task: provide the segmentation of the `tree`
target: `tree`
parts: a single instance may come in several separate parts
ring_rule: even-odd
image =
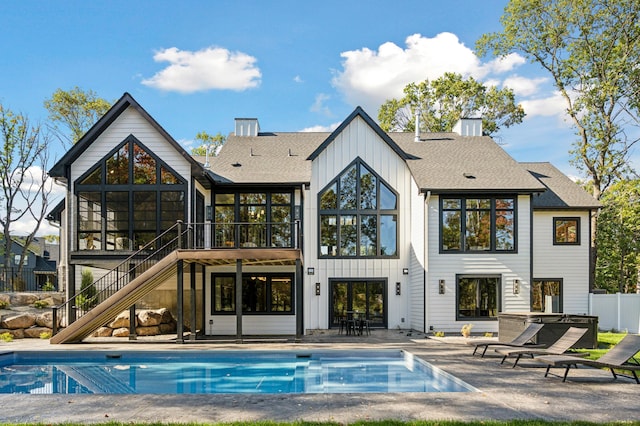
[[[392,99],[385,102],[380,108],[378,118],[381,128],[386,131],[415,131],[415,112],[419,107],[421,131],[438,132],[450,132],[460,118],[467,118],[478,116],[482,117],[483,132],[488,135],[492,135],[498,132],[500,128],[521,123],[525,115],[523,108],[515,103],[515,97],[513,91],[507,88],[499,89],[493,86],[488,87],[470,77],[464,80],[460,74],[446,73],[441,77],[432,81],[426,80],[419,83],[411,83],[404,87],[404,97],[400,99]]]
[[[598,222],[597,243],[599,250],[596,268],[596,287],[612,292],[630,293],[635,291],[640,282],[640,179],[633,180],[622,180],[614,184],[603,194],[602,201],[604,206],[600,213]]]
[[[24,239],[15,277],[21,277],[23,264],[28,248],[33,241],[42,222],[45,217],[48,206],[48,198],[50,191],[48,183],[47,166],[48,157],[47,152],[49,137],[47,133],[42,131],[39,125],[32,126],[28,118],[23,115],[14,113],[0,104],[0,141],[2,145],[0,153],[0,183],[2,187],[0,194],[0,223],[4,239],[3,243],[4,263],[5,271],[9,271],[12,265],[13,256],[19,253],[12,253],[12,225],[18,221],[31,220],[35,222],[33,229]]]
[[[518,53],[541,66],[550,74],[557,89],[566,102],[567,113],[576,131],[576,140],[571,151],[574,165],[588,176],[593,195],[597,200],[614,181],[631,172],[627,161],[631,149],[639,139],[628,129],[639,124],[638,115],[640,84],[640,2],[636,0],[510,0],[501,19],[503,32],[483,35],[476,44],[479,55],[486,55],[489,51],[498,56]]]
[[[98,119],[108,111],[111,106],[110,102],[102,98],[99,98],[95,92],[91,90],[85,91],[77,86],[68,91],[57,89],[53,94],[51,98],[44,101],[44,106],[49,112],[49,119],[53,125],[53,129],[64,145],[69,145],[74,144],[96,123]],[[59,129],[62,124],[70,134]]]
[[[219,148],[223,145],[227,138],[219,132],[214,136],[209,135],[206,131],[201,131],[196,135],[195,139],[200,141],[201,145],[192,149],[191,154],[195,156],[206,156],[208,151],[209,155],[217,155]]]

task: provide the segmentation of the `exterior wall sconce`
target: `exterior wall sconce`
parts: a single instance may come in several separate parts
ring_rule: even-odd
[[[520,280],[518,279],[514,279],[513,282],[513,294],[519,294],[520,292]]]
[[[440,279],[439,281],[439,285],[438,290],[439,294],[445,294],[445,281],[444,279]]]
[[[396,282],[395,292],[397,296],[401,295],[401,284],[400,282]]]
[[[407,268],[403,268],[402,272],[404,276],[405,275],[408,275],[409,273],[409,269]]]
[[[315,269],[314,267],[311,267],[307,268],[307,274],[310,275],[314,275],[315,273]]]
[[[316,284],[315,282],[315,294],[316,296],[320,296],[321,294],[321,285],[318,281]]]

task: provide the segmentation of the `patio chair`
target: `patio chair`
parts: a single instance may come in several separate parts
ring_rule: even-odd
[[[640,369],[640,360],[634,356],[640,352],[640,335],[627,334],[621,341],[601,357],[597,360],[576,358],[565,355],[552,355],[536,357],[535,360],[547,364],[545,377],[547,377],[551,367],[566,367],[562,381],[565,382],[571,365],[577,368],[578,364],[601,368],[609,368],[615,380],[618,375],[634,379],[640,385],[640,379],[637,373]],[[615,369],[629,371],[631,375],[615,372]]]
[[[482,347],[484,348],[481,355],[483,358],[489,346],[516,347],[542,347],[545,345],[539,344],[533,344],[532,340],[542,328],[545,325],[541,323],[530,323],[521,333],[509,342],[500,342],[495,340],[483,339],[470,340],[466,341],[467,344],[475,346],[472,356],[475,355],[478,348]]]
[[[524,355],[529,355],[532,359],[536,355],[561,355],[568,351],[571,347],[577,343],[580,339],[588,330],[587,328],[570,327],[559,339],[550,346],[546,348],[496,348],[494,351],[504,356],[503,357],[501,364],[509,357],[516,356],[516,358],[513,367],[517,365],[520,359]],[[576,354],[576,356],[586,356],[589,354]]]

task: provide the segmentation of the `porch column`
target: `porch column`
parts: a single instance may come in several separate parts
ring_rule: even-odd
[[[177,265],[177,331],[177,336],[176,343],[184,343],[183,337],[184,329],[183,323],[184,319],[183,310],[183,277],[184,267],[183,260],[178,260]]]
[[[296,341],[300,341],[304,332],[303,328],[304,326],[303,317],[304,313],[303,304],[303,273],[302,266],[300,258],[296,259],[295,274],[295,284],[296,294],[295,298],[296,332]]]
[[[235,281],[236,287],[235,291],[236,297],[235,296],[236,316],[236,343],[242,343],[242,337],[243,333],[242,326],[242,259],[236,259],[236,277]]]
[[[189,338],[190,341],[196,341],[196,268],[197,264],[192,262],[190,265],[190,313],[191,311],[190,319],[191,327],[192,331]]]

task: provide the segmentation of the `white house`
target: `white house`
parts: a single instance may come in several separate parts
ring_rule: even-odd
[[[300,336],[314,329],[339,328],[345,317],[355,312],[373,328],[458,331],[462,324],[473,323],[476,331],[497,331],[498,312],[543,311],[587,313],[589,292],[590,218],[599,203],[549,163],[517,163],[492,138],[481,135],[481,120],[465,120],[458,128],[463,133],[386,133],[358,106],[333,133],[285,133],[261,131],[257,119],[236,119],[235,128],[217,156],[191,157],[127,92],[50,171],[50,175],[67,186],[67,199],[50,214],[61,224],[63,248],[61,262],[69,297],[79,293],[82,269],[92,269],[100,295],[89,306],[71,302],[57,312],[68,326],[52,338],[53,343],[80,340],[130,306],[169,307],[178,318],[180,337],[183,324],[196,332],[189,337],[273,335]]]

